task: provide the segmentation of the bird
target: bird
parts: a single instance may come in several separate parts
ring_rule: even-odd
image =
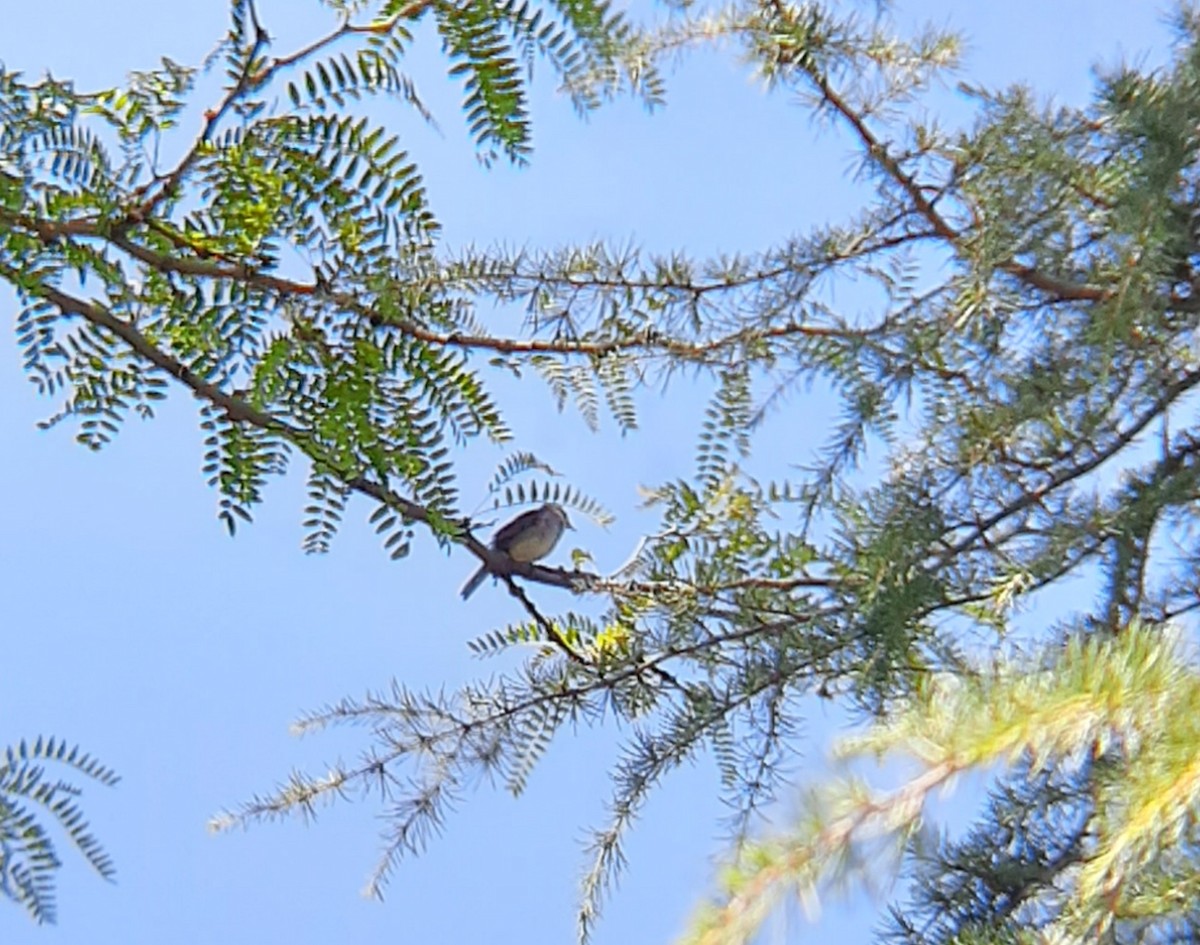
[[[499,528],[492,538],[490,546],[492,550],[503,553],[513,561],[525,563],[537,561],[549,555],[555,548],[565,529],[574,529],[564,509],[556,503],[547,503],[538,508],[526,511]],[[480,586],[489,573],[488,566],[485,561],[461,588],[461,596],[465,600]]]

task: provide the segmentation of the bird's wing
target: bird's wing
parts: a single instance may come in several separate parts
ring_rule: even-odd
[[[501,527],[492,538],[492,547],[502,551],[507,549],[517,537],[534,525],[536,520],[541,513],[542,509],[532,509],[523,513]]]

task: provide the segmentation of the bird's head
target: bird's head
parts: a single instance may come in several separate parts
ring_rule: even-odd
[[[551,503],[546,507],[552,512],[561,520],[562,524],[565,529],[575,530],[567,515],[566,511],[559,505],[555,503]]]

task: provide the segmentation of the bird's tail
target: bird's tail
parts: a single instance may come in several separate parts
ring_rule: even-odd
[[[488,574],[487,566],[481,565],[477,571],[473,574],[463,586],[460,592],[462,598],[465,600],[483,583]]]

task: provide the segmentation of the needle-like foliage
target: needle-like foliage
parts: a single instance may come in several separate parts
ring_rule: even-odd
[[[305,548],[327,550],[355,496],[367,498],[386,552],[404,558],[418,529],[466,547],[502,580],[527,617],[475,639],[476,653],[507,656],[504,671],[455,690],[418,691],[400,681],[307,715],[299,729],[366,722],[363,757],[313,778],[304,774],[216,819],[217,827],[295,814],[356,794],[381,799],[388,824],[371,891],[379,893],[401,857],[420,850],[482,773],[520,794],[548,743],[573,725],[620,721],[623,747],[612,765],[608,815],[589,840],[578,926],[586,937],[624,861],[624,837],[663,778],[701,752],[714,757],[742,855],[690,935],[699,942],[746,941],[785,892],[818,895],[828,881],[886,863],[917,881],[886,934],[903,942],[1144,941],[1197,938],[1195,678],[1167,636],[1200,608],[1200,431],[1194,428],[1200,378],[1200,16],[1183,7],[1171,66],[1155,72],[1110,68],[1087,108],[1049,107],[1031,90],[962,87],[977,108],[973,123],[951,131],[932,121],[921,97],[957,65],[957,38],[936,29],[902,37],[879,4],[741,0],[723,8],[691,3],[645,31],[592,0],[537,5],[489,0],[330,4],[343,18],[326,37],[279,55],[250,2],[238,0],[218,54],[226,85],[185,146],[170,148],[195,73],[175,62],[132,77],[127,88],[84,94],[66,82],[0,73],[0,274],[22,297],[16,328],[29,375],[93,449],[178,386],[200,399],[207,473],[228,528],[249,519],[268,481],[302,457],[309,479]],[[547,63],[581,109],[623,89],[659,99],[658,62],[701,43],[733,44],[769,87],[798,101],[856,148],[862,206],[763,248],[713,260],[602,245],[486,250],[444,248],[420,175],[397,134],[354,110],[360,98],[387,95],[429,120],[404,59],[420,19],[430,18],[464,96],[463,115],[483,159],[529,159],[528,62]],[[485,546],[460,502],[455,468],[476,440],[513,438],[491,385],[497,371],[532,379],[594,428],[611,416],[628,437],[641,436],[638,400],[686,379],[709,393],[694,458],[644,494],[660,520],[614,575],[512,562]],[[856,781],[813,790],[808,819],[784,839],[755,839],[756,815],[787,787],[809,695],[836,698],[879,719],[858,747],[918,758],[922,773],[885,798]],[[494,507],[555,501],[604,522],[604,508],[555,473],[563,457],[535,457],[519,442],[489,488]],[[973,830],[954,840],[917,829],[926,796],[954,774],[985,765],[1008,765]],[[838,407],[815,457],[801,434],[813,426],[801,396],[824,390]],[[1037,622],[1038,605],[1070,580],[1090,584],[1058,627]],[[1018,619],[1044,652],[1007,662],[996,657]],[[529,587],[571,589],[578,606],[546,612]],[[785,455],[786,475],[759,467],[764,430]],[[498,329],[519,308],[525,323]]]

